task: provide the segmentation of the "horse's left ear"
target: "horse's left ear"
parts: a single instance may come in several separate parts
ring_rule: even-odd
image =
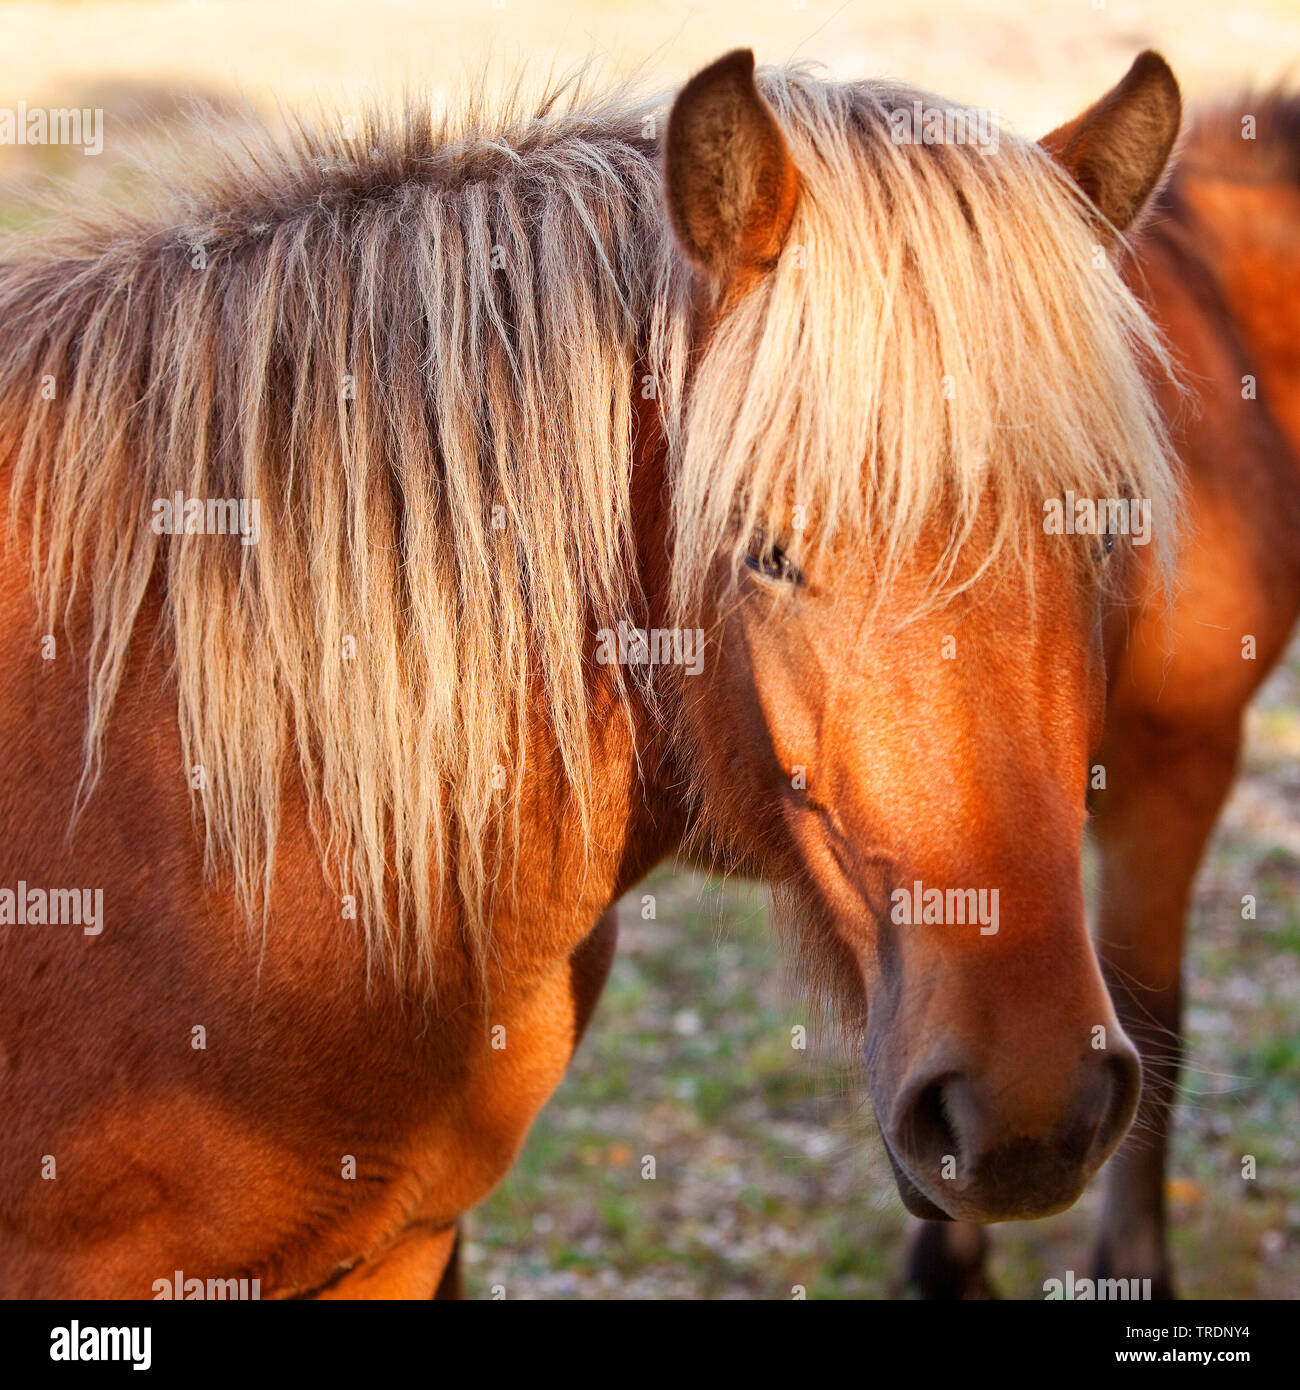
[[[708,280],[717,296],[772,266],[778,256],[790,226],[798,195],[798,175],[777,121],[755,87],[753,51],[737,49],[698,73],[679,94],[670,113],[665,146],[667,204],[674,230],[687,256]]]
[[[1180,128],[1181,101],[1178,83],[1162,56],[1149,50],[1141,53],[1119,84],[1076,119],[1045,136],[1040,143],[1063,166],[1115,230],[1122,232],[1135,225],[1160,183]]]

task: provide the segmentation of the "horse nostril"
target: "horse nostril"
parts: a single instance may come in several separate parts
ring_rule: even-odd
[[[949,1157],[959,1165],[961,1158],[961,1143],[945,1103],[945,1091],[956,1078],[949,1074],[934,1079],[921,1087],[904,1110],[897,1133],[899,1145],[908,1163],[914,1165],[918,1175],[931,1180],[955,1175],[942,1172],[945,1159]]]
[[[1092,1149],[1100,1161],[1119,1143],[1131,1124],[1137,1109],[1142,1083],[1142,1070],[1138,1054],[1129,1046],[1108,1056],[1104,1065],[1108,1086],[1107,1102],[1095,1134]]]
[[[1125,1040],[1105,1055],[1091,1054],[1079,1069],[1060,1078],[1038,1079],[1038,1085],[948,1070],[907,1088],[888,1136],[894,1156],[926,1199],[952,1214],[978,1220],[1006,1220],[1046,1214],[1073,1203],[1086,1180],[1122,1140],[1132,1120],[1141,1084],[1141,1069],[1137,1054]]]

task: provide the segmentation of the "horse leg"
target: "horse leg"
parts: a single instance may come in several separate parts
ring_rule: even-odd
[[[1095,828],[1102,859],[1098,949],[1118,1015],[1144,1062],[1142,1101],[1133,1133],[1107,1166],[1103,1217],[1094,1261],[1099,1278],[1150,1278],[1154,1298],[1173,1298],[1172,1272],[1166,1246],[1164,1190],[1170,1116],[1181,1060],[1181,971],[1186,918],[1195,872],[1234,776],[1240,736],[1240,720],[1233,718],[1212,729],[1176,730],[1137,720],[1108,732],[1103,758],[1110,785],[1098,804]]]
[[[908,1246],[904,1280],[906,1288],[925,1300],[944,1301],[992,1299],[997,1296],[987,1277],[985,1265],[988,1252],[988,1238],[984,1227],[968,1222],[921,1221],[917,1224]]]
[[[611,907],[598,919],[594,928],[570,955],[571,990],[574,1002],[574,1052],[585,1033],[611,968],[617,943],[618,926],[616,905]],[[436,1301],[462,1300],[465,1296],[462,1266],[462,1230],[457,1224],[449,1255],[433,1296]]]

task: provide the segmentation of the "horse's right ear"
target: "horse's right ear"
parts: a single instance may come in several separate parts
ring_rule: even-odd
[[[798,175],[776,120],[754,84],[754,56],[751,50],[736,50],[697,74],[678,95],[669,118],[666,142],[666,187],[668,208],[675,233],[690,261],[703,273],[717,297],[774,265],[790,226],[798,195]]]

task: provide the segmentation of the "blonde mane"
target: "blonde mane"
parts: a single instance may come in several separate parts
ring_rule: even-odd
[[[941,502],[950,540],[933,578],[942,589],[982,513],[996,521],[976,574],[1042,524],[1044,500],[1072,490],[1078,497],[1149,498],[1168,563],[1176,524],[1176,478],[1170,445],[1149,381],[1174,377],[1160,336],[1116,269],[1122,250],[1104,248],[1096,217],[1073,183],[1038,146],[1000,130],[995,154],[972,143],[900,143],[891,112],[966,110],[912,88],[876,83],[837,84],[777,71],[759,83],[783,128],[801,179],[801,200],[776,270],[724,321],[692,386],[677,444],[674,490],[676,551],[675,586],[680,611],[689,610],[722,536],[730,539],[734,563],[757,534],[774,533],[786,548],[816,558],[846,535],[857,540],[881,575],[882,590]]]
[[[1044,495],[1148,496],[1167,520],[1172,486],[1164,435],[1142,371],[1168,367],[1151,326],[1110,265],[1096,265],[1081,199],[1037,148],[1003,133],[996,156],[966,146],[894,144],[888,112],[922,93],[789,71],[760,75],[802,173],[802,203],[776,272],[725,321],[699,364],[693,363],[689,282],[662,208],[658,144],[665,103],[559,86],[530,112],[518,100],[446,121],[417,103],[398,116],[234,136],[157,193],[150,212],[84,218],[59,241],[13,245],[0,268],[0,455],[13,461],[11,516],[26,518],[47,631],[82,591],[92,614],[85,789],[88,794],[138,616],[153,585],[172,662],[185,770],[204,769],[199,799],[209,868],[227,869],[251,914],[267,906],[285,770],[301,775],[327,871],[356,900],[372,944],[432,970],[449,901],[480,960],[491,951],[492,897],[509,855],[539,691],[576,806],[585,817],[592,786],[584,644],[591,627],[616,627],[637,599],[630,499],[634,398],[652,382],[671,452],[675,611],[693,612],[721,540],[734,557],[793,500],[807,513],[806,546],[871,533],[897,558],[941,499],[953,511],[955,548],[993,496],[1000,547],[1040,517]],[[158,536],[149,523],[154,502],[174,495],[260,500],[260,540]]]

